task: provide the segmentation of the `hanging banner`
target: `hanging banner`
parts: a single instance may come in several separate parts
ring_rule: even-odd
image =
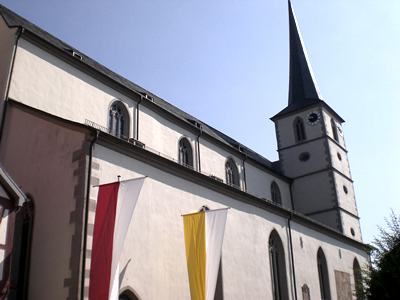
[[[135,179],[101,185],[99,187],[94,226],[91,263],[90,269],[89,300],[105,300],[110,299],[117,300],[119,295],[118,291],[119,285],[119,281],[118,263],[129,226],[145,177]]]
[[[188,273],[191,297],[192,300],[213,300],[215,292],[219,266],[220,262],[222,245],[227,215],[227,207],[226,209],[206,210],[191,214],[183,215],[184,233]]]

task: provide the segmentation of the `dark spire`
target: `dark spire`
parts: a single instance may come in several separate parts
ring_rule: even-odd
[[[308,61],[306,50],[304,46],[290,0],[288,1],[289,19],[290,47],[290,68],[289,91],[288,106],[294,105],[299,108],[318,102],[321,98],[319,93],[318,88],[313,76],[311,66]]]
[[[337,117],[340,122],[344,122],[344,120],[331,108],[321,98],[318,87],[314,78],[311,66],[309,63],[307,53],[305,49],[295,15],[290,0],[288,0],[289,26],[290,65],[289,85],[288,106],[270,119],[273,121],[288,114],[295,112],[303,108],[316,104],[322,105]]]

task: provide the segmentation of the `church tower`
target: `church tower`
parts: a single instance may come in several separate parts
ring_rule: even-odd
[[[292,7],[289,0],[290,59],[290,71],[288,105],[271,119],[275,123],[279,156],[281,170],[287,176],[293,179],[292,190],[294,210],[298,211],[361,242],[361,234],[357,209],[345,142],[341,125],[344,121],[322,98],[317,87]]]

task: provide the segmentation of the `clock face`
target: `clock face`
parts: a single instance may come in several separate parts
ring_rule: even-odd
[[[314,125],[318,123],[320,119],[320,116],[318,112],[312,112],[307,116],[307,120],[310,125]]]

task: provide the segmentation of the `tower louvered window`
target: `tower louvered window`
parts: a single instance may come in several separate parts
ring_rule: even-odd
[[[338,131],[336,123],[332,117],[331,120],[331,125],[333,137],[335,141],[339,141],[338,135]]]
[[[304,123],[302,119],[298,117],[298,118],[295,119],[294,124],[294,130],[296,142],[300,142],[306,140],[306,136],[305,132]]]

